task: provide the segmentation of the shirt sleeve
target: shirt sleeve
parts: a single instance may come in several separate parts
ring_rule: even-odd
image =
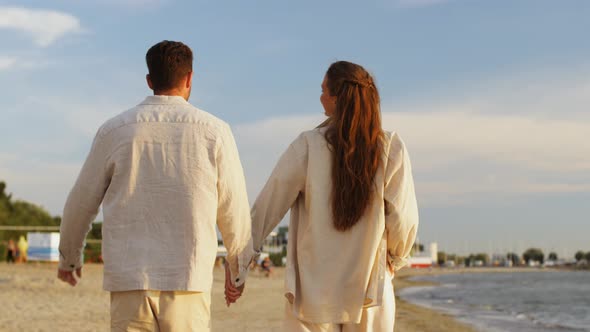
[[[221,145],[217,153],[218,176],[217,183],[218,196],[217,219],[217,224],[227,251],[226,259],[229,265],[233,283],[237,286],[241,286],[245,282],[251,261],[255,254],[252,247],[250,210],[243,171],[235,141],[228,126],[225,133],[221,138]]]
[[[304,135],[302,133],[287,149],[282,155],[262,190],[256,200],[251,211],[252,219],[252,235],[254,248],[261,250],[264,240],[279,223],[293,204],[294,204],[300,193],[304,192],[306,180],[307,148]]]
[[[64,208],[62,220],[60,226],[60,238],[59,251],[60,255],[59,268],[65,270],[73,270],[83,266],[82,255],[85,244],[85,239],[98,212],[106,191],[111,181],[112,173],[107,165],[107,152],[98,133],[94,140],[90,151],[75,183],[69,194]]]
[[[408,264],[407,258],[409,256],[416,237],[419,221],[417,203],[415,192],[410,160],[404,144],[398,136],[394,135],[390,147],[387,165],[385,171],[385,185],[384,192],[385,214],[385,221],[387,234],[388,264],[389,268],[394,271],[400,269]]]

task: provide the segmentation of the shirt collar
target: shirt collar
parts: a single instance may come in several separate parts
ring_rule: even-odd
[[[172,104],[188,104],[188,103],[183,97],[179,96],[157,95],[153,95],[151,96],[147,96],[143,102],[139,105],[151,105]]]

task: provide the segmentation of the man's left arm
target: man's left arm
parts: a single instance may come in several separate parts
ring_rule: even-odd
[[[97,214],[111,179],[111,173],[107,168],[107,153],[101,137],[97,134],[94,140],[90,151],[82,168],[74,186],[70,192],[66,202],[60,227],[60,240],[59,249],[60,257],[58,269],[58,278],[74,286],[76,282],[74,271],[81,278],[81,269],[83,264],[82,257],[86,237]]]
[[[226,257],[232,285],[241,289],[246,279],[250,263],[255,254],[252,244],[250,208],[249,206],[244,176],[236,144],[229,125],[224,131],[220,139],[221,143],[217,152],[217,185],[218,195],[217,222],[227,253]]]

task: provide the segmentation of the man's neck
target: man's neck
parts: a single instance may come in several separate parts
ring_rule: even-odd
[[[154,96],[176,96],[181,97],[186,100],[188,101],[188,97],[183,93],[176,90],[173,90],[169,91],[154,91]]]

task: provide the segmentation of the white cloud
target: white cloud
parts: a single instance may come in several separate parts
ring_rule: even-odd
[[[12,68],[17,62],[17,59],[14,57],[6,57],[0,56],[0,71]]]
[[[494,83],[476,87],[444,102],[429,101],[414,105],[387,103],[383,106],[383,124],[385,129],[398,131],[407,145],[412,159],[421,206],[463,205],[482,199],[515,195],[523,196],[552,193],[571,193],[590,192],[590,116],[583,112],[590,103],[589,89],[590,81],[552,75],[550,79],[509,77],[501,84]],[[63,123],[60,133],[45,141],[26,140],[32,146],[23,146],[18,152],[21,160],[15,163],[0,159],[0,174],[10,184],[17,182],[20,197],[29,197],[49,207],[52,212],[59,213],[67,192],[74,180],[82,161],[64,164],[33,160],[33,157],[48,151],[55,160],[86,149],[99,125],[111,116],[124,110],[121,105],[114,105],[107,100],[77,101],[56,96],[39,100],[29,97],[27,106],[33,109],[40,105]],[[247,123],[235,124],[233,128],[245,171],[250,198],[252,202],[265,182],[280,155],[300,132],[311,129],[323,121],[324,116],[320,112],[313,114],[274,117]],[[54,179],[43,180],[45,169],[55,169],[51,172],[60,175]],[[34,182],[50,181],[47,186],[35,186]],[[54,193],[52,185],[64,189],[58,194]],[[568,115],[570,110],[580,111],[574,118]],[[55,152],[55,146],[59,146],[62,153]],[[551,83],[538,85],[538,81]],[[31,165],[29,169],[19,165]]]
[[[590,128],[590,122],[542,119],[511,115],[488,115],[461,110],[448,111],[438,106],[428,113],[408,112],[383,112],[383,125],[385,129],[398,132],[405,141],[411,155],[416,176],[418,190],[428,204],[460,204],[475,194],[493,194],[497,195],[568,192],[590,192],[590,177],[586,177],[583,183],[571,183],[576,176],[590,173],[590,142],[587,138]],[[235,135],[238,142],[252,197],[260,190],[280,154],[301,131],[313,128],[323,120],[321,115],[302,116],[268,119],[235,127]]]
[[[168,1],[169,0],[93,0],[93,2],[100,4],[106,5],[121,6],[137,8],[145,8],[151,6],[156,6]]]
[[[0,7],[0,29],[7,29],[21,31],[32,37],[35,44],[42,47],[48,46],[69,33],[81,32],[81,27],[79,19],[69,14],[51,10],[47,10],[31,9],[15,7]]]
[[[437,206],[464,205],[484,195],[500,196],[552,193],[569,193],[590,192],[590,144],[584,138],[590,130],[590,122],[576,122],[529,119],[517,116],[490,116],[463,112],[415,113],[383,112],[384,127],[389,130],[397,130],[407,144],[412,159],[417,185],[417,189],[422,206]],[[252,202],[261,189],[280,155],[300,132],[313,128],[322,121],[323,116],[319,114],[275,118],[233,126],[234,134],[238,144],[248,186],[249,197]],[[6,156],[3,161],[0,157],[0,172],[12,187],[20,189],[17,195],[44,204],[54,213],[59,213],[68,190],[76,177],[82,161],[69,163],[44,162],[27,158],[15,161],[16,156]],[[90,126],[83,131],[90,136],[95,129]],[[99,122],[93,121],[92,127],[96,127]],[[81,112],[80,120],[86,112]],[[49,179],[46,174],[53,174]]]
[[[130,5],[139,6],[150,5],[154,5],[162,3],[165,0],[126,0],[122,1],[118,0],[120,1],[116,1],[118,3],[124,3]],[[111,2],[116,2],[115,1],[113,1],[111,0]]]
[[[421,202],[427,205],[449,205],[464,204],[484,196],[495,196],[590,192],[590,116],[586,110],[590,100],[590,80],[586,79],[586,68],[574,74],[538,73],[530,75],[512,75],[492,82],[488,81],[443,102],[433,100],[410,105],[389,103],[383,106],[383,125],[385,129],[398,131],[406,143],[412,158]],[[323,116],[319,114],[273,118],[235,126],[235,133],[244,163],[251,197],[255,196],[266,180],[280,154],[301,131],[311,129],[322,121]]]
[[[395,2],[397,6],[405,8],[414,7],[424,7],[428,6],[435,5],[451,1],[452,0],[396,0]]]
[[[78,133],[90,139],[94,137],[100,125],[110,118],[130,108],[134,101],[125,106],[111,102],[108,98],[99,99],[88,102],[73,98],[65,98],[62,96],[46,96],[42,97],[28,96],[21,104],[17,111],[25,111],[28,109],[42,109],[46,112],[60,118],[64,126],[63,130],[68,130],[72,133]]]
[[[107,103],[99,103],[98,105],[78,104],[70,103],[61,111],[65,121],[70,128],[81,133],[90,139],[94,137],[100,125],[101,125],[110,118],[120,113],[125,110],[131,108],[119,105],[115,105]],[[57,108],[57,104],[52,104],[52,106]]]
[[[317,115],[291,116],[287,117],[271,118],[260,121],[233,126],[234,135],[240,152],[240,156],[244,167],[250,200],[253,201],[258,193],[261,189],[280,155],[297,136],[300,132],[316,127],[322,120],[323,116],[319,114]]]
[[[54,62],[44,59],[30,59],[22,57],[12,56],[0,56],[0,71],[17,70],[29,70],[41,68],[49,66]]]
[[[5,181],[7,185],[7,192],[13,193],[13,198],[33,202],[42,206],[48,209],[52,215],[60,215],[68,193],[76,178],[82,164],[76,163],[53,162],[43,161],[30,156],[0,155],[0,172],[1,176],[0,181]]]
[[[409,112],[384,114],[384,126],[395,125],[411,147],[417,150],[420,155],[421,163],[418,167],[423,170],[434,171],[441,163],[470,158],[489,160],[534,171],[558,172],[563,173],[590,170],[590,141],[586,140],[590,127],[590,122],[546,119],[520,115],[492,115],[458,110],[454,112],[448,111],[428,113],[419,113]]]

